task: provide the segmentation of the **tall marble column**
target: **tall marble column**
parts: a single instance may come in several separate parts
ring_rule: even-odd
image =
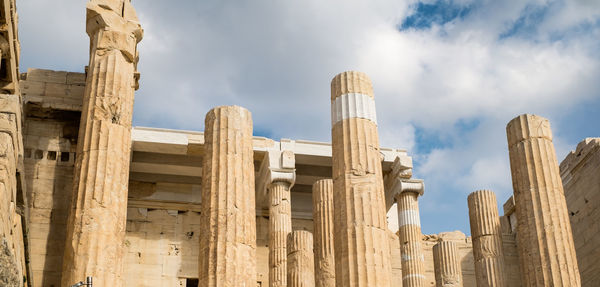
[[[489,190],[479,190],[468,195],[468,203],[472,240],[474,261],[477,286],[486,287],[501,287],[505,286],[504,274],[505,276],[504,256],[502,246],[502,237],[499,216],[495,194]]]
[[[386,214],[378,134],[373,91],[371,82],[367,75],[359,72],[349,71],[337,75],[331,82],[332,148],[334,196],[335,239],[336,277],[336,286],[378,286],[383,287],[391,285],[391,266],[390,249],[387,232]]]
[[[142,39],[142,30],[130,1],[120,0],[93,0],[87,3],[87,33],[90,38],[90,55],[77,148],[77,156],[74,178],[74,190],[68,218],[66,242],[62,272],[62,286],[69,286],[83,280],[88,276],[93,276],[95,283],[100,286],[122,286],[123,254],[127,208],[128,179],[131,148],[131,127],[134,90],[137,85],[137,43]]]
[[[507,126],[507,135],[517,220],[517,244],[520,256],[522,256],[522,285],[527,286],[580,286],[581,282],[576,257],[570,222],[556,155],[552,140],[552,134],[548,120],[540,116],[525,114],[517,117],[509,122]]]
[[[421,243],[422,237],[418,201],[418,197],[424,193],[424,184],[422,180],[401,180],[399,179],[394,187],[395,199],[397,203],[398,212],[399,230],[398,232],[400,245],[402,270],[402,286],[407,287],[425,287],[425,278],[424,255]]]
[[[315,182],[312,187],[313,199],[314,246],[315,266],[315,286],[320,287],[335,287],[335,266],[334,247],[333,192],[333,181],[330,179],[323,179]]]
[[[259,202],[267,202],[269,214],[269,286],[277,286],[275,287],[287,286],[287,259],[286,244],[287,236],[292,230],[291,197],[291,189],[295,181],[295,156],[293,151],[278,146],[267,150],[259,169],[256,189]]]
[[[238,106],[220,106],[208,112],[205,122],[202,194],[201,215],[201,226],[199,266],[199,286],[244,286],[248,287],[256,285],[256,224],[252,130],[252,120],[250,111]]]
[[[433,248],[434,269],[435,271],[436,287],[463,287],[462,276],[462,272],[460,259],[458,257],[458,249],[455,243],[450,241],[439,241]]]
[[[286,242],[288,234],[292,231],[291,214],[291,197],[290,190],[293,183],[285,181],[275,181],[268,187],[270,200],[269,219],[269,278],[270,286],[275,287],[287,286],[287,250]]]
[[[302,230],[297,230],[288,234],[287,239],[287,279],[289,287],[315,287],[314,266],[313,243],[313,237],[310,232]]]

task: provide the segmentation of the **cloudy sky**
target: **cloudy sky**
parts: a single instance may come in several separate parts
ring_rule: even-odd
[[[512,192],[505,131],[505,124],[520,113],[535,113],[551,119],[559,161],[585,137],[600,137],[600,0],[549,1],[545,0],[514,0],[364,1],[318,0],[290,1],[242,0],[234,1],[212,0],[201,1],[133,0],[146,35],[140,45],[141,88],[136,93],[134,125],[203,131],[204,114],[213,106],[235,104],[248,108],[253,114],[255,134],[270,137],[330,141],[330,81],[337,73],[347,70],[360,70],[371,76],[374,86],[382,146],[407,149],[415,161],[414,177],[426,179],[426,191],[420,202],[424,234],[458,229],[469,234],[466,196],[477,189],[493,189],[502,205]],[[85,0],[19,0],[17,4],[22,49],[20,70],[34,67],[82,72],[88,60],[88,39],[85,33]]]

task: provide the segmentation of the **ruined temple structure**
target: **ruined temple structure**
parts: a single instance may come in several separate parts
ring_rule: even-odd
[[[371,286],[481,286],[600,286],[600,138],[586,138],[559,164],[552,141],[550,122],[542,117],[524,114],[507,121],[507,157],[510,161],[514,196],[497,199],[493,191],[482,189],[464,198],[471,226],[470,237],[459,231],[444,231],[429,235],[422,235],[419,202],[427,201],[426,180],[413,178],[412,158],[407,150],[379,146],[374,86],[367,74],[351,71],[332,76],[331,87],[323,87],[323,104],[331,104],[332,143],[253,136],[252,111],[236,106],[220,106],[206,112],[205,132],[132,127],[132,106],[139,79],[137,46],[144,34],[130,0],[92,0],[87,3],[87,21],[80,26],[90,37],[89,61],[84,73],[31,69],[19,74],[18,20],[15,0],[1,0],[0,19],[0,286],[70,287],[92,275],[94,286],[313,286],[326,287]],[[503,214],[499,214],[498,202],[503,202]]]

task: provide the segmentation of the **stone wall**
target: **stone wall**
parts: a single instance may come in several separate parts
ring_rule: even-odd
[[[22,172],[22,162],[23,152],[21,132],[21,110],[19,97],[15,95],[0,95],[0,286],[22,286],[27,279],[27,272],[25,264],[25,237],[23,236],[22,215],[27,216],[20,178]]]
[[[24,143],[25,150],[24,157],[26,191],[30,213],[29,226],[30,245],[29,250],[32,273],[32,286],[56,287],[60,286],[68,207],[71,199],[77,134],[79,125],[81,102],[85,83],[83,74],[30,69],[28,73],[23,75],[21,82],[25,112]]]
[[[597,286],[600,281],[600,138],[589,138],[579,143],[575,151],[570,152],[560,165],[561,176],[568,208],[581,279],[583,287]]]
[[[185,211],[129,207],[128,212],[127,229],[125,245],[127,250],[125,264],[125,271],[126,277],[125,286],[186,286],[186,279],[198,279],[198,268],[200,217],[199,213],[195,211]],[[268,218],[261,216],[257,216],[257,278],[258,286],[268,286]],[[312,220],[300,219],[294,219],[292,223],[294,230],[307,230],[312,232]]]
[[[26,253],[27,227],[22,224],[27,222],[28,212],[26,206],[26,199],[23,193],[23,171],[22,158],[23,154],[22,139],[21,100],[18,82],[19,70],[20,47],[18,33],[18,19],[15,0],[1,0],[0,21],[3,25],[0,31],[0,143],[0,286],[21,286],[28,280],[28,273],[26,263]]]

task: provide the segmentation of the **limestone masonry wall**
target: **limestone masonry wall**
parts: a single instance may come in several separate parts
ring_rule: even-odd
[[[42,90],[27,93],[23,98],[25,113],[24,136],[24,159],[26,190],[30,215],[29,224],[29,233],[30,241],[29,250],[32,273],[31,286],[60,286],[68,207],[71,199],[77,134],[80,114],[76,109],[77,104],[66,106],[61,105],[66,97],[71,101],[76,102],[76,97],[81,102],[85,80],[84,74],[30,69],[28,73],[23,75],[21,85],[25,87],[36,85],[45,86],[49,85],[62,92],[63,97],[53,96]],[[71,89],[72,94],[67,96],[65,91]],[[54,108],[69,108],[67,111]]]
[[[560,168],[573,236],[581,278],[581,286],[586,287],[598,286],[600,279],[600,138],[588,138],[578,144],[576,150],[571,152],[561,163]]]
[[[14,95],[0,95],[0,286],[22,286],[27,277],[27,272],[25,264],[25,244],[22,226],[22,215],[27,216],[22,190],[18,179],[23,172],[22,167],[23,148],[21,134],[21,111],[19,97]]]

